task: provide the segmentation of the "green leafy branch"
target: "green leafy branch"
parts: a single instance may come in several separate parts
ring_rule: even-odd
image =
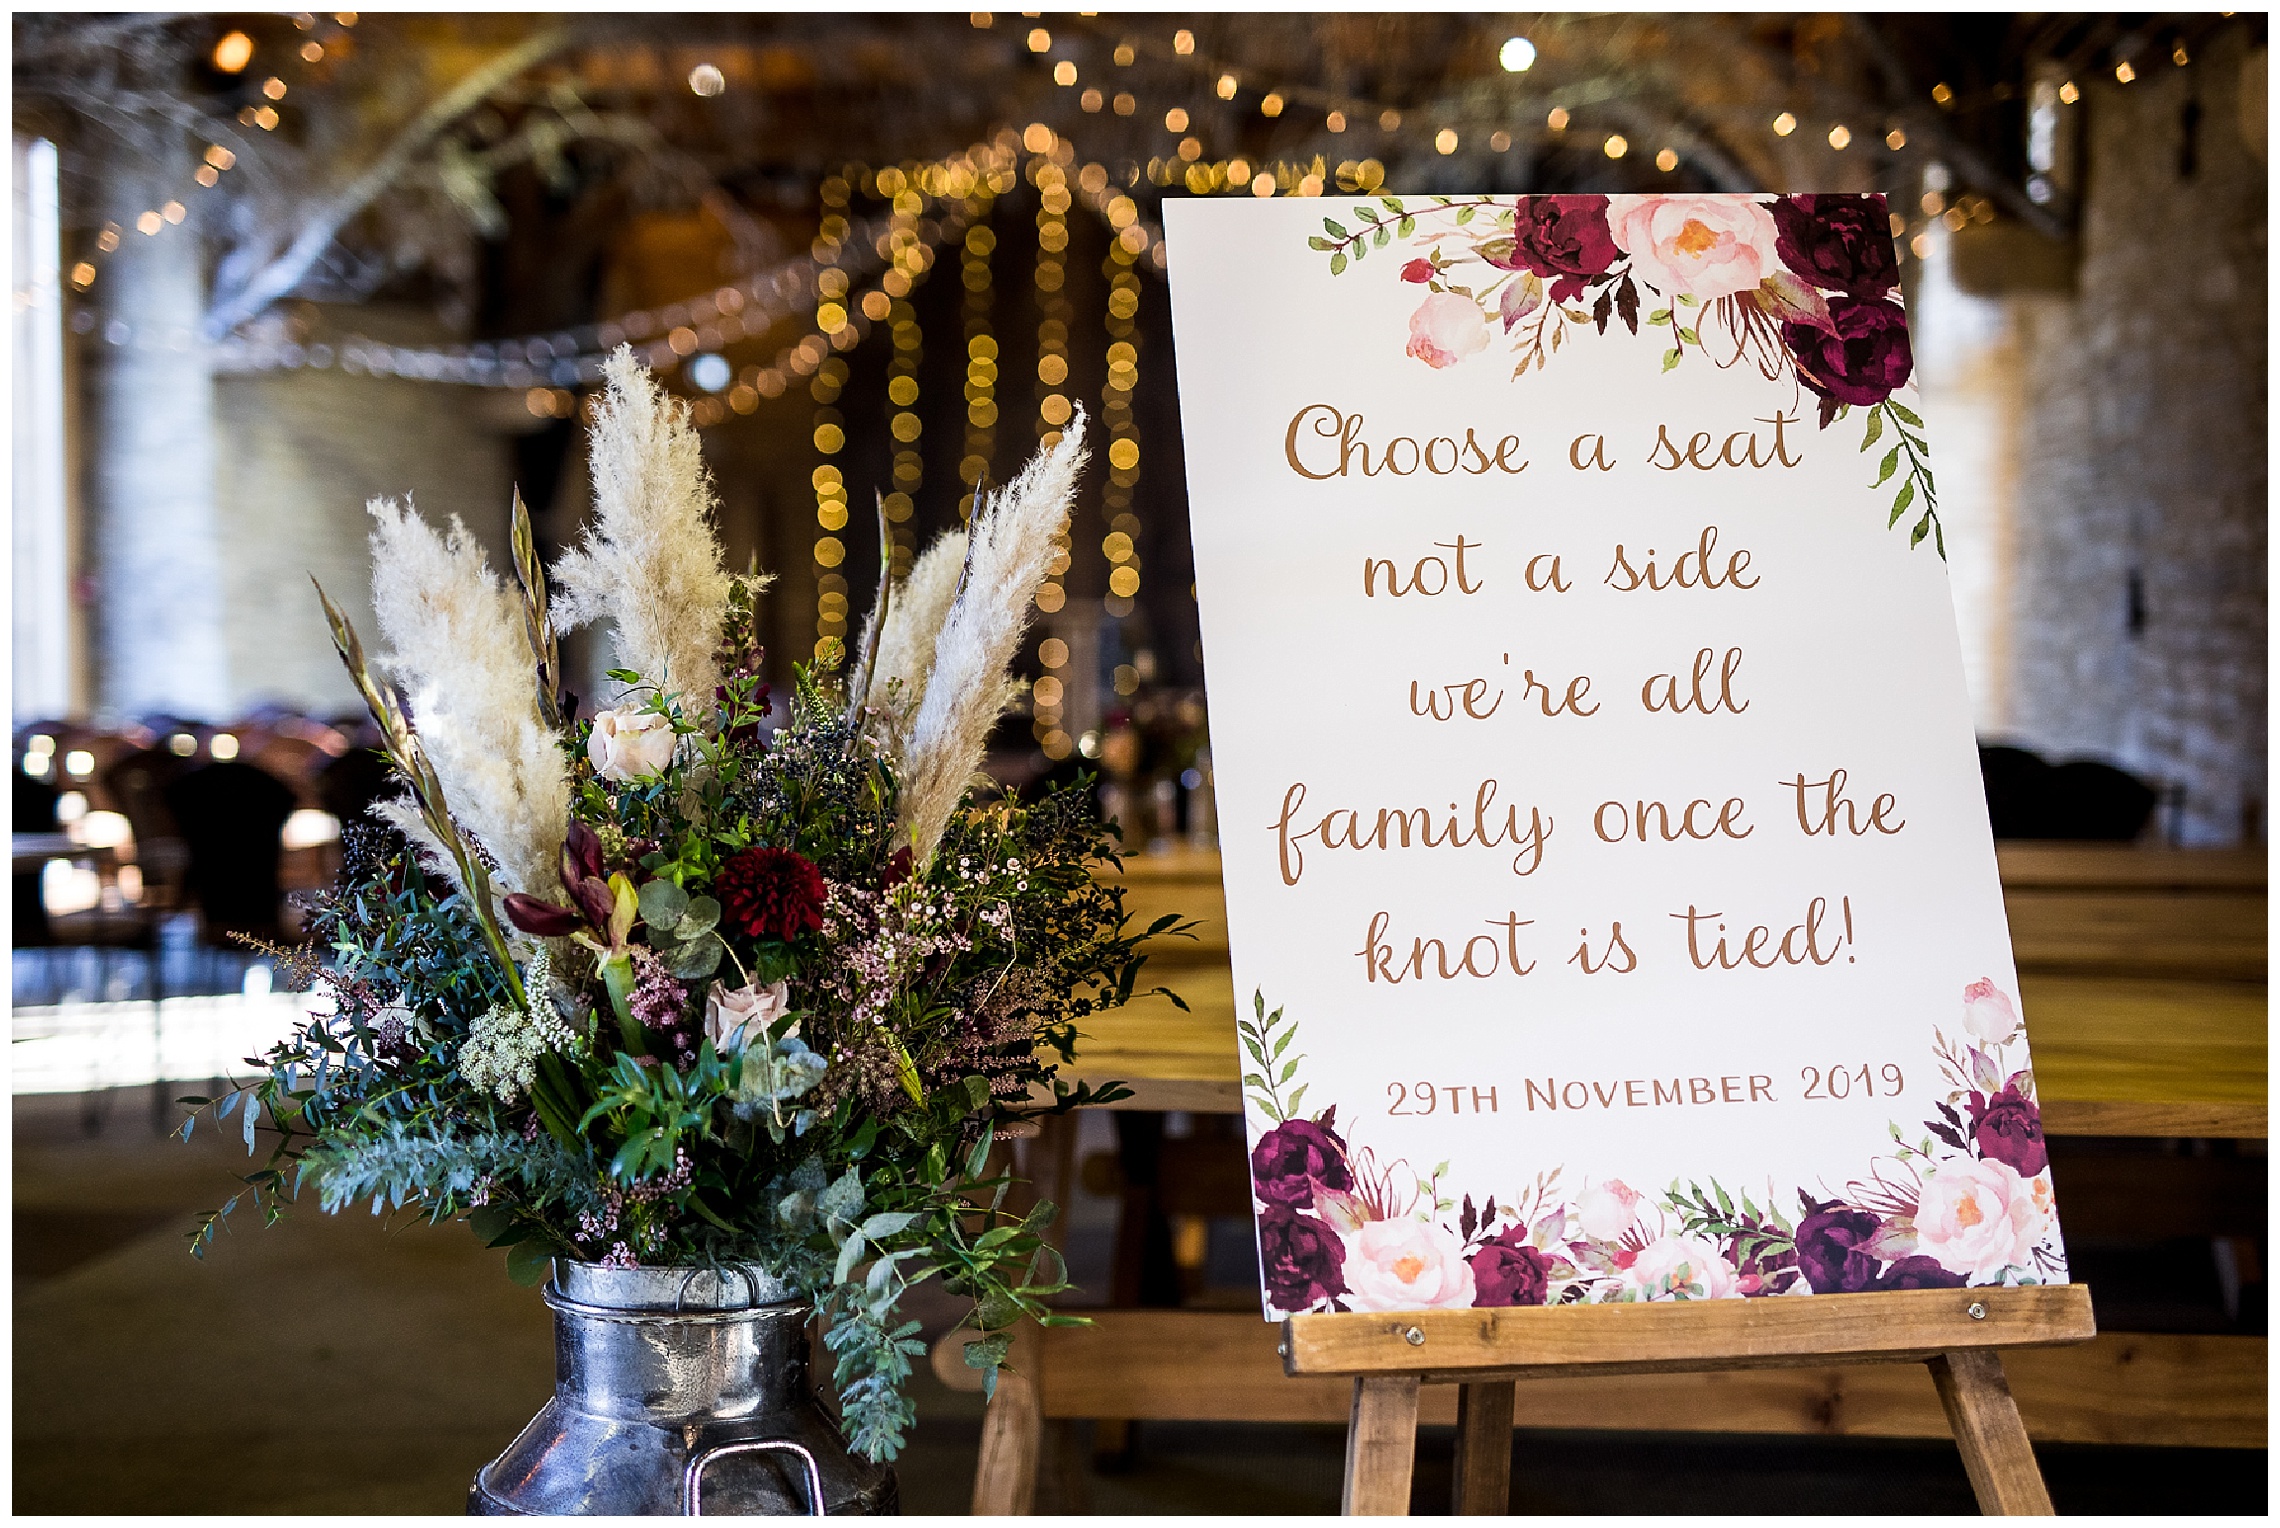
[[[1930,536],[1941,559],[1945,559],[1944,532],[1937,511],[1936,491],[1928,460],[1930,453],[1921,417],[1889,397],[1869,411],[1867,427],[1860,450],[1866,454],[1884,437],[1886,422],[1890,422],[1894,442],[1882,458],[1874,488],[1879,488],[1899,474],[1902,482],[1891,508],[1888,526],[1897,526],[1910,509],[1921,505],[1921,513],[1910,531],[1911,550]]]
[[[1416,215],[1397,197],[1382,196],[1377,206],[1357,204],[1350,210],[1358,226],[1352,232],[1335,219],[1325,217],[1324,226],[1329,236],[1316,235],[1309,238],[1309,247],[1330,254],[1330,272],[1334,276],[1344,273],[1350,263],[1363,259],[1372,248],[1385,248],[1395,236],[1407,238],[1416,230]],[[1469,224],[1483,209],[1494,211],[1500,205],[1491,198],[1454,199],[1438,196],[1431,198],[1438,210],[1455,210],[1457,225]]]
[[[1794,1228],[1770,1205],[1761,1211],[1744,1191],[1738,1204],[1714,1178],[1707,1192],[1690,1179],[1682,1191],[1676,1178],[1669,1186],[1666,1202],[1690,1234],[1732,1242],[1734,1260],[1739,1266],[1794,1251]]]
[[[1304,1083],[1291,1092],[1286,1105],[1279,1090],[1293,1079],[1304,1054],[1282,1059],[1299,1032],[1295,1019],[1286,1023],[1281,1007],[1268,1014],[1262,992],[1254,989],[1255,1021],[1237,1017],[1238,1031],[1243,1048],[1258,1070],[1244,1074],[1242,1081],[1255,1104],[1278,1125],[1297,1113],[1306,1090]]]

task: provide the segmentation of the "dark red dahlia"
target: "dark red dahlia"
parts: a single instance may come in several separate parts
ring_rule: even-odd
[[[740,851],[722,864],[714,888],[729,923],[750,937],[789,940],[820,930],[825,889],[820,868],[796,851],[779,848],[756,848]]]

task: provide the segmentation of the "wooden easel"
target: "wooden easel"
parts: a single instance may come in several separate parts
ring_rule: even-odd
[[[1925,1362],[1929,1367],[1983,1514],[2050,1515],[2053,1509],[2002,1369],[1999,1349],[2084,1342],[2096,1335],[2089,1291],[2079,1284],[2040,1287],[1928,1290],[1693,1302],[1298,1316],[1285,1319],[1282,1354],[1287,1375],[1355,1377],[1341,1510],[1350,1515],[1406,1515],[1409,1510],[1420,1385],[1459,1384],[1454,1512],[1499,1515],[1507,1511],[1517,1381],[1538,1377],[1706,1371],[1848,1363]]]

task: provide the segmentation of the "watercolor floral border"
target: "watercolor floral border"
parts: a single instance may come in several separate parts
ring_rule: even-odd
[[[1899,479],[1888,523],[1895,527],[1914,510],[1910,548],[1930,539],[1944,560],[1944,538],[1922,419],[1893,396],[1913,375],[1913,362],[1885,198],[1879,195],[1811,194],[1789,196],[1572,194],[1499,198],[1383,198],[1351,207],[1352,226],[1328,216],[1308,245],[1326,254],[1334,277],[1399,239],[1416,253],[1398,266],[1399,279],[1429,289],[1409,324],[1408,355],[1438,370],[1479,354],[1500,334],[1519,358],[1512,377],[1545,368],[1573,328],[1604,334],[1612,318],[1636,335],[1643,323],[1669,331],[1661,368],[1667,373],[1696,352],[1721,369],[1748,362],[1770,381],[1788,378],[1817,396],[1819,426],[1865,409],[1864,453],[1888,441],[1873,488]]]
[[[1646,1194],[1614,1178],[1565,1187],[1561,1167],[1538,1173],[1515,1193],[1458,1196],[1447,1161],[1420,1175],[1405,1159],[1384,1160],[1337,1122],[1335,1106],[1305,1115],[1297,1025],[1255,993],[1255,1017],[1237,1021],[1249,1067],[1243,1082],[1251,1108],[1268,1122],[1250,1154],[1263,1290],[1270,1318],[1312,1311],[1375,1311],[1720,1298],[2064,1282],[2067,1276],[2034,1082],[2015,1004],[1991,979],[1966,987],[1959,1035],[1933,1031],[1945,1094],[1915,1134],[1889,1123],[1894,1150],[1836,1192],[1767,1186],[1763,1197],[1689,1180]]]

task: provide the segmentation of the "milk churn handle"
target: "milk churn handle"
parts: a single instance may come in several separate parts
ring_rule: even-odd
[[[739,1265],[734,1270],[742,1279],[745,1285],[747,1306],[757,1306],[760,1302],[757,1282],[750,1268]],[[676,1295],[674,1310],[677,1315],[681,1313],[686,1296],[693,1281],[705,1269],[697,1268],[689,1271],[685,1276]]]
[[[804,1445],[792,1440],[754,1440],[729,1443],[703,1450],[691,1456],[684,1470],[683,1513],[690,1516],[701,1515],[701,1480],[704,1469],[716,1460],[729,1455],[749,1452],[778,1451],[796,1454],[804,1465],[809,1499],[809,1515],[826,1515],[820,1471],[814,1456]]]

